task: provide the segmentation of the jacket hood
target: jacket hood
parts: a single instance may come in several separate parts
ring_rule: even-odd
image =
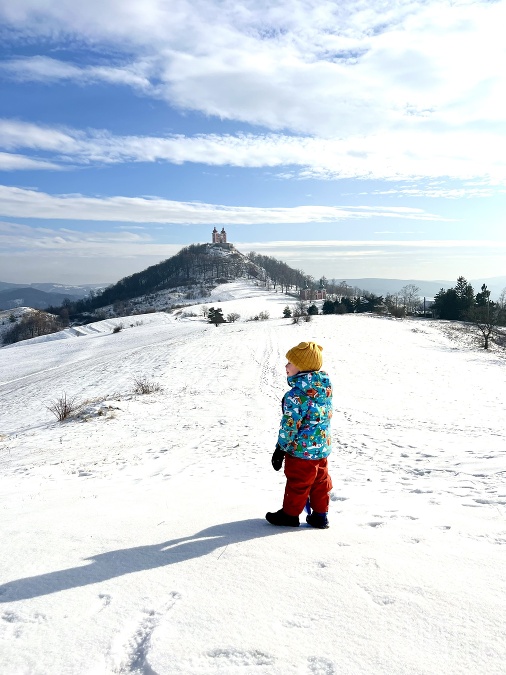
[[[325,400],[329,394],[331,387],[330,379],[328,375],[325,371],[308,371],[306,372],[300,372],[287,378],[288,385],[292,388],[300,390],[302,394],[316,400],[321,399]]]

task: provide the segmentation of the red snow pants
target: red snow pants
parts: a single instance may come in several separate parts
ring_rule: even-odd
[[[284,472],[287,479],[283,503],[283,511],[290,516],[298,516],[302,512],[309,496],[311,508],[318,513],[327,513],[329,505],[329,493],[332,488],[332,482],[328,470],[328,464],[327,459],[313,460],[297,458],[286,453],[284,464]]]

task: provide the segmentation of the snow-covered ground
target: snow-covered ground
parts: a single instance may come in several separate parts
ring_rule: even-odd
[[[399,675],[490,675],[506,673],[506,524],[505,361],[493,353],[460,348],[431,322],[394,320],[363,315],[319,316],[298,326],[280,317],[288,299],[242,282],[217,288],[205,304],[240,313],[244,321],[215,327],[198,316],[185,318],[164,313],[122,318],[125,329],[114,335],[110,322],[99,322],[79,335],[50,336],[0,349],[0,672],[4,675],[218,674],[223,675]],[[264,519],[265,511],[280,509],[285,478],[269,465],[280,417],[280,398],[285,390],[284,355],[288,348],[308,338],[324,346],[324,366],[334,380],[334,450],[330,460],[333,480],[329,530],[273,528]],[[46,408],[65,393],[86,403],[76,418],[60,424]],[[163,389],[146,395],[132,393],[140,376]],[[245,321],[261,311],[270,311],[270,321]]]

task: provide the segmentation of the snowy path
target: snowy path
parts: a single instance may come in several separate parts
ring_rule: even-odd
[[[98,334],[0,350],[0,671],[6,675],[219,674],[312,675],[503,674],[506,660],[506,516],[504,408],[505,365],[490,355],[459,350],[428,323],[392,321],[364,316],[320,317],[296,327],[280,319],[213,327],[196,320],[176,321],[165,315],[151,315],[150,322],[115,334]],[[334,445],[331,468],[334,483],[328,531],[278,529],[263,521],[264,512],[280,507],[284,481],[269,465],[279,419],[279,399],[285,389],[284,352],[308,336],[324,346],[324,366],[333,376],[335,392]],[[43,405],[64,390],[95,401],[82,419],[58,425]],[[163,392],[142,396],[132,394],[132,379],[144,375],[163,386]],[[246,316],[265,306],[265,295],[237,300]],[[286,302],[280,296],[277,317]]]

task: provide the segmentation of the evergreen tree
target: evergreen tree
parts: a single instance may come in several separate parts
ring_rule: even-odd
[[[341,300],[340,305],[345,308],[345,311],[348,312],[352,313],[354,310],[354,303],[352,299],[348,297],[343,297]]]
[[[366,293],[363,299],[361,309],[360,311],[367,312],[372,312],[376,310],[376,308],[383,304],[383,296],[377,296],[372,293]]]
[[[322,312],[324,315],[333,314],[335,313],[335,304],[332,300],[326,299],[323,304],[322,308]]]
[[[225,323],[226,321],[223,315],[221,308],[210,307],[207,314],[209,321],[209,323],[213,323],[216,327],[221,323]]]
[[[442,288],[434,297],[433,310],[435,315],[439,318],[445,320],[458,320],[460,317],[460,305],[459,298],[455,289],[453,288],[446,290]]]
[[[309,316],[318,315],[318,309],[316,305],[314,304],[313,304],[309,306],[307,310],[307,313]]]
[[[471,284],[470,285],[462,275],[457,279],[457,283],[454,289],[458,300],[459,315],[457,318],[463,319],[467,313],[471,310],[475,303],[474,290]]]
[[[490,291],[484,283],[481,287],[481,292],[476,294],[476,306],[481,307],[487,306],[490,302]]]

